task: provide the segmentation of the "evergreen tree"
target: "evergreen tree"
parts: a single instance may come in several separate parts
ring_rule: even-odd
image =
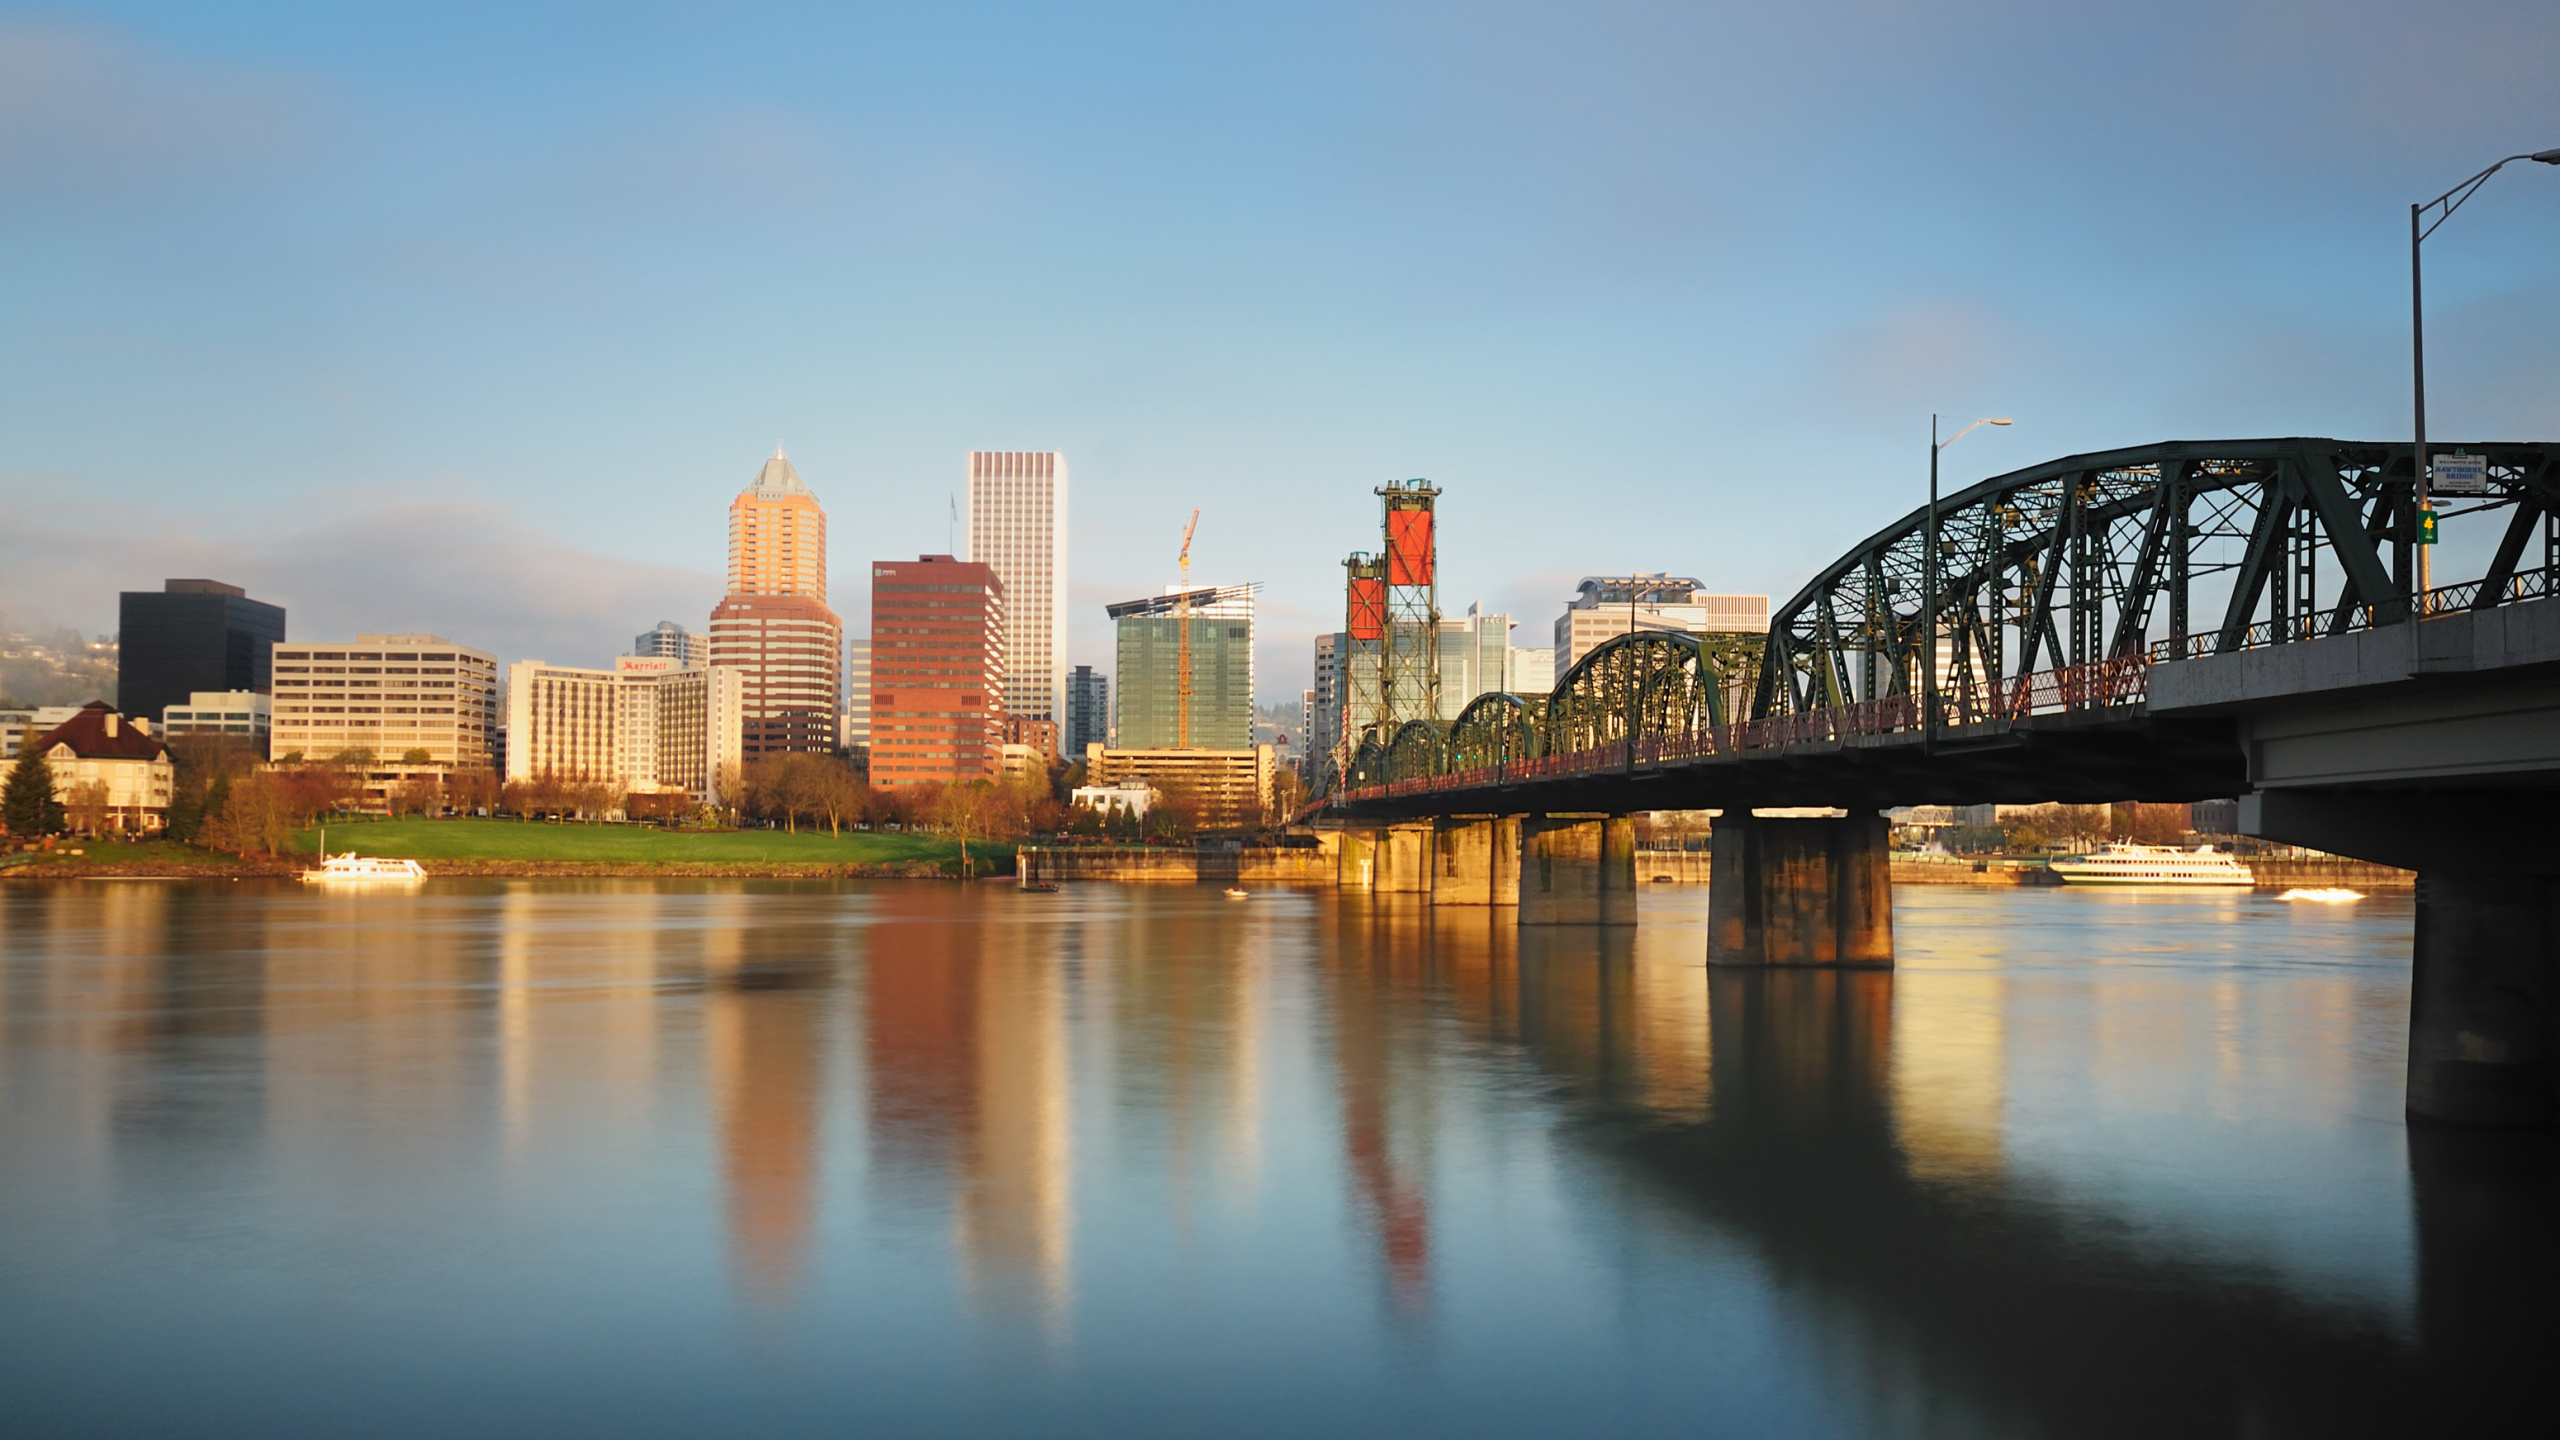
[[[53,775],[45,757],[30,743],[24,745],[0,793],[0,818],[4,818],[11,836],[22,837],[61,833],[67,828],[64,806],[55,799]]]

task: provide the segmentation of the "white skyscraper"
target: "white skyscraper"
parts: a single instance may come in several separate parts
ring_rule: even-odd
[[[1068,610],[1066,561],[1068,468],[1061,452],[972,452],[967,455],[968,499],[966,560],[992,567],[1003,584],[1005,599],[1005,714],[1012,719],[1062,720]]]

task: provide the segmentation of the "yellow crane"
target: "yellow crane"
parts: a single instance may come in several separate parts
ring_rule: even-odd
[[[1188,582],[1189,552],[1200,512],[1196,507],[1186,525],[1179,558],[1180,586],[1175,609],[1179,625],[1177,688],[1178,697],[1177,748],[1189,748],[1191,743],[1191,717],[1193,688],[1191,658],[1191,588]]]

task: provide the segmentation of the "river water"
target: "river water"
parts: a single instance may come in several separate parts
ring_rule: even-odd
[[[1088,885],[1049,895],[915,882],[449,882],[371,895],[249,883],[101,882],[0,887],[0,1422],[9,1436],[1302,1435],[2325,1435],[2432,1431],[2550,1416],[2554,1216],[2550,1141],[2408,1130],[2399,1111],[2411,909],[2404,896],[2331,907],[2244,896],[1904,888],[1896,972],[1757,976],[1704,969],[1704,891],[1659,887],[1634,931],[1518,930],[1508,912],[1429,911],[1404,899]]]

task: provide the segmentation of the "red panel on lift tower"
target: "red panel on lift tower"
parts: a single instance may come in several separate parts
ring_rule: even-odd
[[[1375,641],[1384,637],[1386,609],[1385,585],[1381,579],[1374,576],[1353,576],[1349,580],[1347,629],[1350,638],[1356,641]]]
[[[1396,586],[1419,586],[1432,584],[1434,563],[1432,526],[1433,512],[1428,509],[1394,508],[1387,511],[1389,582]]]

